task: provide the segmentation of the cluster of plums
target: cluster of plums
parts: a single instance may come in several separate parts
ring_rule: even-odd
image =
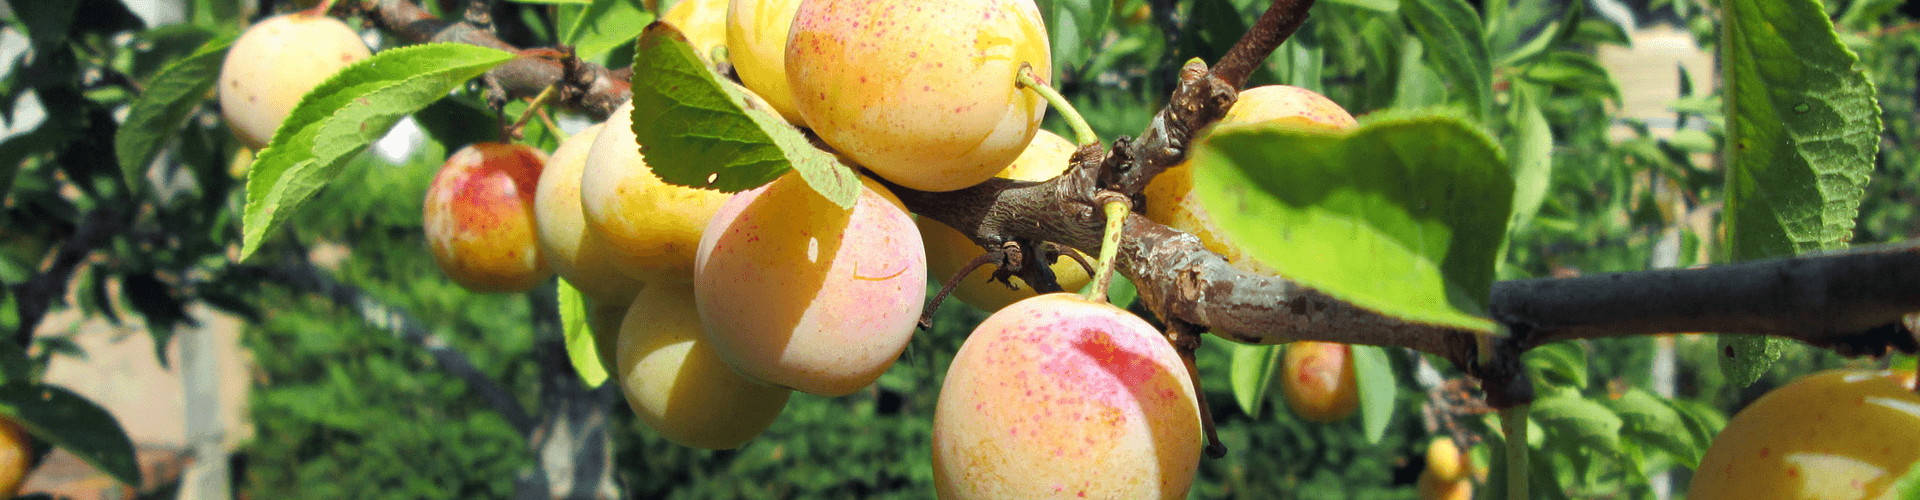
[[[794,390],[825,396],[847,395],[873,383],[902,352],[920,315],[929,275],[943,279],[984,251],[959,232],[931,219],[915,219],[887,188],[867,177],[851,210],[830,203],[792,172],[758,188],[732,194],[665,183],[650,170],[631,130],[629,102],[608,120],[568,137],[551,155],[526,145],[482,143],[452,153],[425,195],[424,222],[431,252],[447,276],[475,292],[523,292],[557,275],[585,295],[600,354],[642,422],[676,444],[713,449],[737,448],[772,424]],[[722,46],[757,107],[811,131],[869,174],[915,190],[950,191],[995,177],[1042,181],[1065,171],[1074,144],[1038,128],[1046,106],[1038,94],[1014,85],[1022,64],[1044,80],[1051,73],[1047,35],[1033,0],[681,0],[664,14],[704,56]],[[1120,308],[1068,294],[1040,295],[987,281],[990,266],[959,285],[955,298],[994,313],[971,334],[950,365],[936,411],[933,440],[936,484],[942,498],[1183,497],[1192,483],[1201,449],[1199,408],[1186,365],[1158,330]],[[369,55],[359,36],[337,19],[292,13],[262,21],[235,42],[217,84],[223,116],[245,146],[263,148],[302,94],[334,71]],[[1351,415],[1359,404],[1349,346],[1302,342],[1289,347],[1281,377],[1286,403],[1301,418],[1328,423]],[[1157,177],[1146,190],[1148,218],[1191,233],[1238,268],[1271,273],[1222,235],[1191,193],[1193,167],[1181,165]],[[1297,87],[1271,86],[1245,90],[1220,126],[1285,123],[1329,129],[1353,128],[1355,119],[1325,96]],[[1449,439],[1432,444],[1419,486],[1425,498],[1470,497],[1464,457]],[[1089,279],[1077,263],[1063,258],[1053,271],[1070,291]],[[1700,473],[1703,481],[1743,477],[1711,452]],[[265,75],[261,61],[295,62],[311,71]],[[1827,462],[1782,464],[1800,472]]]

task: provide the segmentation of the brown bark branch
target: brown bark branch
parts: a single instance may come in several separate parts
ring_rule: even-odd
[[[368,0],[360,3],[346,3],[336,6],[336,10],[359,13],[379,28],[412,43],[444,42],[469,44],[520,53],[520,57],[490,70],[486,77],[490,83],[498,86],[503,95],[495,97],[501,100],[533,97],[549,86],[557,84],[560,92],[556,102],[565,107],[582,111],[596,120],[603,120],[632,95],[626,73],[573,57],[571,50],[536,49],[524,50],[500,40],[493,32],[476,26],[467,21],[453,22],[436,17],[411,0]]]

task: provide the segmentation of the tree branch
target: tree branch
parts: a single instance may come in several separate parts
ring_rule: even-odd
[[[413,43],[444,42],[469,44],[520,53],[521,57],[503,64],[488,72],[485,78],[501,90],[504,95],[496,96],[500,101],[535,96],[550,85],[558,84],[559,94],[557,102],[563,106],[583,111],[596,120],[603,120],[632,95],[626,71],[614,71],[597,64],[581,60],[568,49],[542,49],[522,50],[503,41],[490,31],[474,25],[468,21],[452,22],[438,18],[410,0],[367,0],[359,3],[346,2],[336,6],[336,10],[360,13],[379,28]]]

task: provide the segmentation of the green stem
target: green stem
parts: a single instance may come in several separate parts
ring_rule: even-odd
[[[550,99],[554,97],[557,84],[550,84],[541,91],[529,104],[518,119],[508,130],[507,136],[518,136],[520,132],[540,108],[546,105]],[[565,134],[555,129],[556,136]]]
[[[1500,410],[1499,414],[1505,439],[1507,499],[1512,500],[1528,500],[1529,478],[1529,455],[1527,432],[1527,417],[1530,405],[1519,405]]]
[[[1085,146],[1091,144],[1099,144],[1100,140],[1076,109],[1057,91],[1044,82],[1039,80],[1030,66],[1023,63],[1017,78],[1017,84],[1031,89],[1039,94],[1058,110],[1074,132],[1077,146]]]
[[[1130,211],[1129,203],[1123,199],[1116,197],[1101,204],[1106,218],[1099,260],[1092,286],[1088,292],[1088,299],[1099,302],[1107,302],[1107,290],[1110,283],[1120,241],[1121,234],[1125,219]]]

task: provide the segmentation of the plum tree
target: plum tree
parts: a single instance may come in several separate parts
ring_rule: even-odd
[[[593,144],[582,173],[581,200],[588,226],[603,235],[621,253],[620,268],[633,278],[648,282],[685,281],[692,279],[695,248],[708,221],[728,198],[728,193],[669,184],[653,174],[639,151],[631,124],[632,103],[628,102],[614,111]]]
[[[341,68],[372,55],[358,34],[338,19],[322,15],[291,13],[268,18],[247,29],[233,44],[224,58],[217,86],[221,115],[236,137],[248,148],[258,150],[268,143],[276,130],[303,96]]]
[[[1033,0],[960,0],[910,1],[811,0],[802,4],[793,22],[786,57],[787,76],[799,115],[824,141],[883,178],[909,188],[926,191],[950,191],[981,183],[1010,164],[1027,146],[1043,118],[1045,104],[1040,96],[1015,84],[1022,64],[1031,66],[1037,79],[1048,80],[1052,68],[1047,33]]]
[[[704,58],[709,57],[714,47],[728,44],[727,31],[727,0],[679,0],[666,10],[661,19],[679,29],[698,55]]]
[[[733,449],[765,430],[783,410],[792,391],[767,385],[743,377],[721,359],[710,346],[694,304],[694,291],[690,283],[664,283],[647,285],[633,301],[621,324],[617,350],[618,379],[628,402],[641,422],[668,440],[686,446],[710,449]]]
[[[1416,490],[1422,500],[1468,500],[1472,498],[1473,480],[1467,476],[1470,458],[1461,451],[1449,437],[1441,437],[1433,440],[1426,452],[1426,466],[1419,475],[1416,482]]]
[[[766,185],[736,194],[716,213],[699,242],[694,289],[700,316],[718,354],[749,378],[818,395],[840,396],[870,384],[892,365],[909,340],[922,309],[926,285],[925,250],[919,235],[897,197],[867,177],[853,209],[840,208],[810,188],[797,172],[791,172]]]
[[[1252,260],[1236,245],[1228,241],[1192,193],[1193,167],[1190,161],[1166,170],[1152,180],[1143,192],[1146,199],[1145,213],[1149,219],[1198,236],[1206,248],[1222,255],[1234,266],[1243,270],[1265,274],[1275,274],[1275,270]],[[1341,107],[1324,96],[1303,88],[1280,85],[1270,85],[1245,89],[1217,126],[1222,127],[1246,124],[1282,124],[1330,130],[1348,129],[1356,125],[1355,119]]]
[[[954,356],[936,404],[932,439],[935,484],[940,498],[1182,498],[1187,494],[1198,467],[1202,443],[1199,407],[1186,366],[1169,342],[1147,322],[1117,307],[1064,292],[1024,299],[998,311],[979,325]]]
[[[475,143],[456,152],[446,161],[429,187],[425,197],[423,224],[431,252],[443,273],[457,283],[475,292],[508,292],[529,290],[553,274],[542,254],[536,227],[535,194],[548,155],[528,145],[497,143]]]
[[[1307,341],[1296,341],[1286,346],[1281,369],[1281,385],[1287,405],[1297,416],[1310,421],[1328,423],[1346,418],[1356,411],[1359,403],[1357,379],[1351,353],[1351,346],[1345,344]]]
[[[940,280],[953,275],[985,251],[957,230],[929,218],[917,218],[916,223],[927,246],[928,267],[933,277]],[[1014,180],[1043,181],[1057,176],[1065,171],[1076,146],[1048,130],[1040,130],[1027,148],[1013,163],[995,176]],[[986,277],[999,268],[991,263],[979,268],[951,292],[953,297],[986,311],[996,311],[1016,301],[1037,295],[1033,288],[1016,276],[1008,279],[1020,289],[1013,289]],[[1076,261],[1063,257],[1051,266],[1057,282],[1064,290],[1073,291],[1085,286],[1089,280],[1088,274]]]
[[[558,275],[584,294],[604,303],[627,303],[639,290],[641,282],[621,271],[619,260],[621,256],[604,235],[587,224],[582,206],[581,183],[589,150],[605,124],[595,124],[566,139],[552,154],[538,181],[534,207],[541,250],[547,264]]]
[[[0,498],[11,498],[17,495],[33,465],[35,458],[32,448],[32,438],[18,422],[11,418],[0,416]]]
[[[729,55],[742,84],[764,97],[779,114],[789,122],[797,125],[804,123],[796,108],[786,69],[786,52],[791,25],[803,0],[731,0],[727,5],[725,35]]]
[[[1881,498],[1892,484],[1920,460],[1920,394],[1914,393],[1912,372],[1831,370],[1807,375],[1763,395],[1736,414],[1710,445],[1696,470],[1687,498],[1720,499],[1854,499]]]

